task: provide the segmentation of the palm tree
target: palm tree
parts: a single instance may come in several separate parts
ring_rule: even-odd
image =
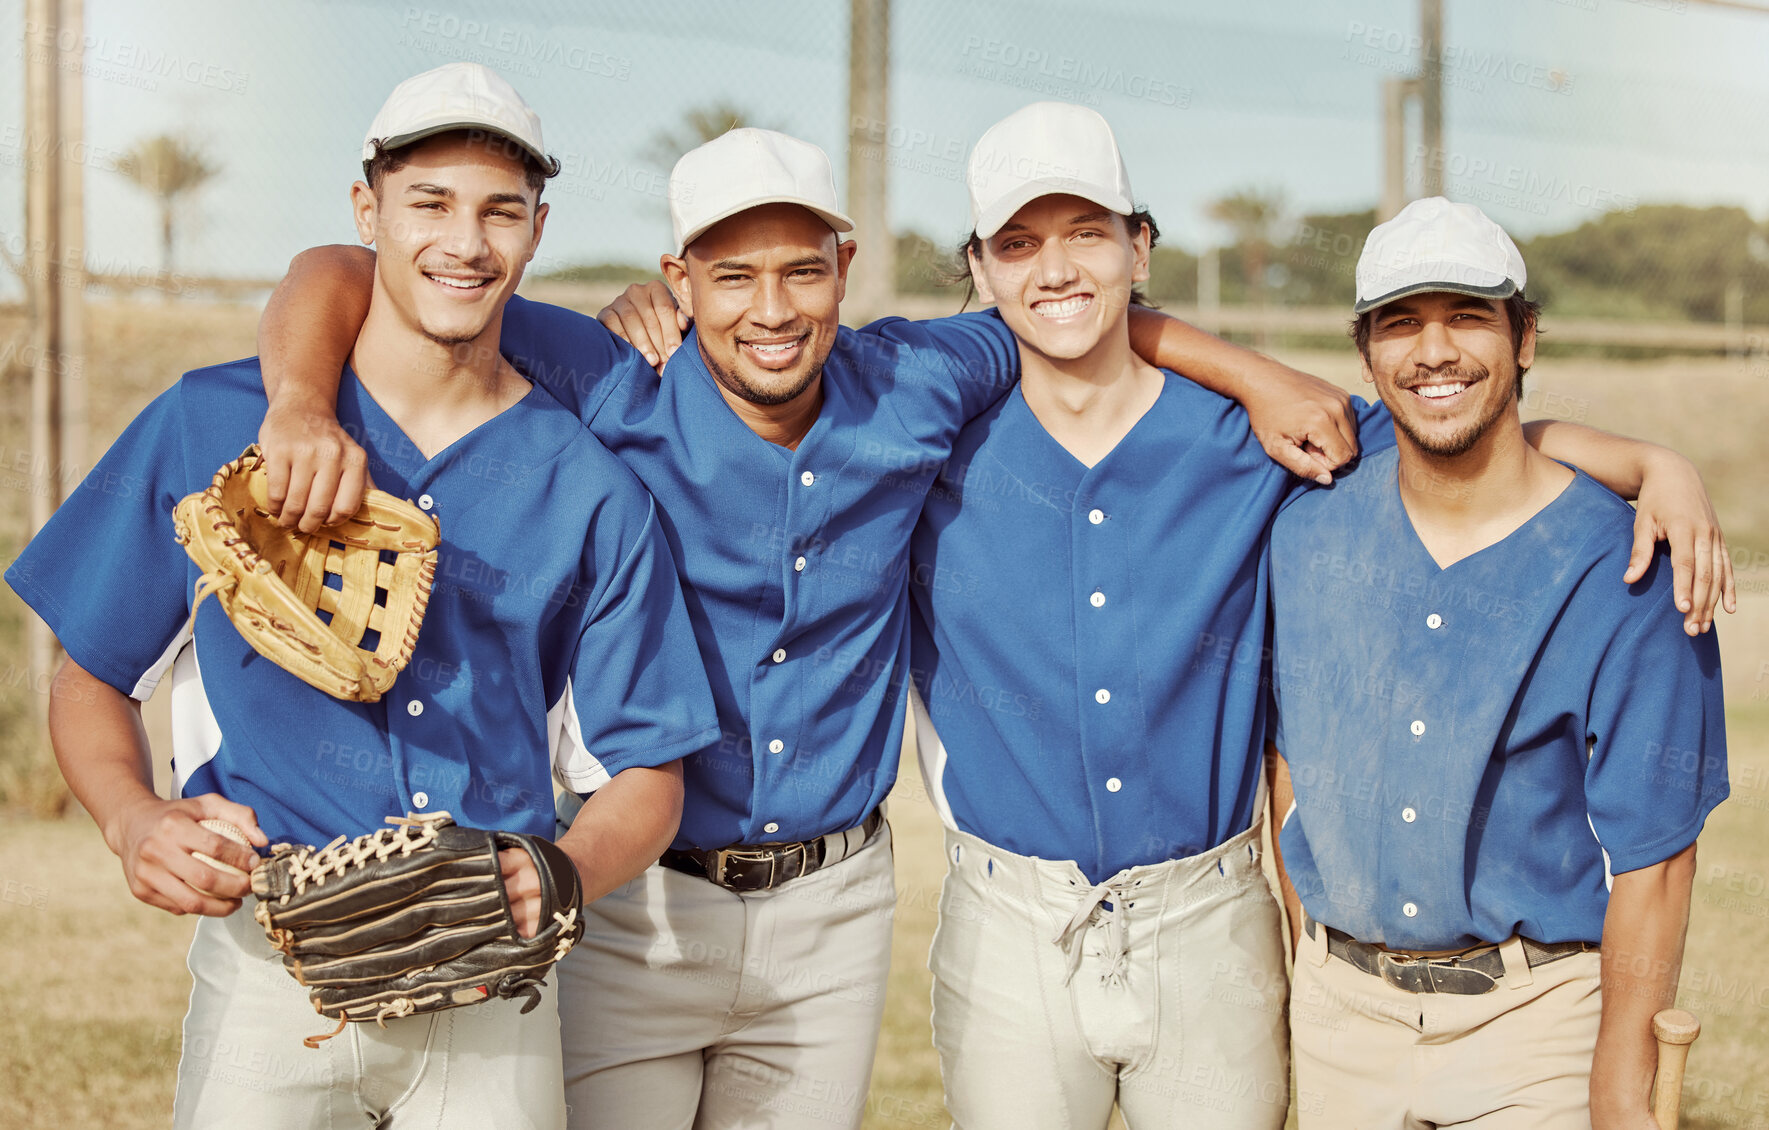
[[[173,265],[175,209],[181,198],[193,192],[220,172],[219,166],[210,164],[206,156],[197,146],[176,136],[163,134],[140,140],[118,160],[117,171],[155,198],[160,208],[162,248],[162,271],[169,276]]]
[[[1281,191],[1273,190],[1242,189],[1209,203],[1206,211],[1210,218],[1228,227],[1234,234],[1240,250],[1243,272],[1255,303],[1263,308],[1266,303],[1266,269],[1277,231],[1283,217],[1286,205]],[[1262,330],[1259,337],[1263,346],[1267,334]]]
[[[744,111],[731,103],[722,100],[702,106],[693,107],[684,112],[680,129],[661,129],[653,134],[642,154],[662,168],[671,168],[683,154],[736,128],[759,124],[748,120]]]

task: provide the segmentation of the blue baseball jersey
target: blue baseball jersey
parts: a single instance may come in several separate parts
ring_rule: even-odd
[[[256,358],[188,373],[140,414],[7,572],[6,580],[48,623],[74,662],[118,690],[144,701],[173,669],[174,777],[183,796],[214,792],[253,808],[270,839],[318,843],[379,828],[389,814],[447,810],[462,824],[552,836],[554,778],[581,792],[591,791],[625,768],[672,762],[717,736],[711,698],[657,510],[638,482],[542,387],[428,460],[348,371],[340,384],[338,419],[365,446],[377,486],[438,516],[442,539],[429,605],[410,661],[382,702],[340,702],[255,654],[213,599],[199,607],[190,645],[190,603],[200,571],[173,538],[172,507],[253,442],[267,406]]]
[[[1109,454],[1089,469],[1046,432],[1018,389],[966,428],[930,496],[914,541],[914,682],[920,699],[920,755],[934,801],[947,823],[1020,855],[1074,861],[1094,883],[1125,869],[1207,851],[1250,825],[1260,770],[1266,701],[1267,591],[1262,558],[1269,521],[1296,480],[1267,457],[1238,404],[1171,374],[1156,402]],[[1386,408],[1356,402],[1366,450],[1394,443]]]
[[[1397,451],[1370,458],[1333,488],[1303,491],[1275,520],[1272,533],[1273,679],[1279,717],[1274,740],[1290,765],[1296,801],[1281,834],[1285,867],[1311,917],[1364,940],[1404,949],[1448,949],[1521,935],[1545,942],[1600,941],[1610,876],[1661,862],[1694,842],[1709,811],[1728,794],[1720,663],[1714,635],[1686,636],[1673,601],[1671,567],[1662,550],[1642,581],[1621,585],[1632,544],[1633,510],[1583,474],[1509,537],[1441,569],[1415,533],[1399,494]]]
[[[737,843],[804,840],[854,826],[885,798],[894,781],[902,735],[909,638],[909,540],[929,485],[944,462],[963,423],[1000,398],[1018,375],[1017,351],[1010,331],[991,313],[919,323],[889,318],[858,331],[842,328],[821,374],[825,400],[819,418],[795,451],[762,440],[732,412],[700,356],[696,329],[658,377],[637,353],[594,320],[562,308],[512,299],[504,321],[503,349],[525,372],[554,389],[652,492],[682,575],[690,614],[716,701],[722,733],[685,762],[686,800],[677,847],[718,848]]]

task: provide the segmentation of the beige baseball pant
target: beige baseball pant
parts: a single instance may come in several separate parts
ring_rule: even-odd
[[[858,1127],[863,1116],[885,997],[895,899],[889,823],[848,858],[768,891],[739,894],[659,865],[586,908],[584,938],[558,968],[569,1123],[572,1130],[695,1130]]]
[[[1104,1130],[1116,1102],[1130,1130],[1172,1127],[1277,1129],[1283,1125],[1289,1103],[1283,1008],[1286,984],[1278,906],[1261,872],[1258,824],[1210,851],[1184,859],[1126,870],[1097,886],[1090,885],[1073,862],[1040,860],[1012,854],[950,827],[945,835],[948,866],[929,963],[933,974],[933,1025],[949,1109],[960,1130]]]
[[[1506,958],[1506,974],[1492,991],[1477,995],[1407,992],[1326,953],[1326,931],[1317,927],[1314,938],[1303,933],[1295,967],[1290,1010],[1300,1126],[1307,1130],[1415,1130],[1449,1126],[1478,1130],[1589,1130],[1589,1080],[1601,1009],[1599,952],[1586,952],[1529,968],[1518,945]]]
[[[521,1000],[499,1000],[376,1024],[354,1023],[313,1050],[302,1039],[332,1030],[336,1023],[319,1015],[267,941],[247,906],[224,919],[201,918],[188,957],[194,984],[184,1029],[173,1118],[177,1130],[310,1130],[314,1128],[385,1127],[396,1130],[483,1130],[487,1127],[557,1130],[564,1124],[556,992],[549,986],[536,1009],[523,1016]]]

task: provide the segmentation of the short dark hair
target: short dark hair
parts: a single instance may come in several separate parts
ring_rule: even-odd
[[[1521,288],[1500,303],[1507,316],[1515,359],[1519,358],[1524,337],[1527,331],[1533,327],[1540,335],[1539,318],[1542,303],[1529,299]],[[1382,308],[1378,307],[1357,316],[1349,326],[1349,333],[1363,359],[1367,362],[1369,358],[1369,343],[1375,318]],[[1521,396],[1523,376],[1529,369],[1519,362],[1517,391]]]
[[[975,295],[975,283],[970,270],[970,257],[975,255],[980,261],[984,242],[973,230],[958,248],[952,264],[942,281],[947,285],[965,284],[967,290],[961,312]],[[1140,226],[1146,225],[1149,232],[1149,246],[1152,251],[1159,241],[1160,233],[1152,214],[1145,208],[1139,208],[1128,215],[1113,213],[1125,222],[1126,229],[1133,239]],[[1155,304],[1148,299],[1140,287],[1133,287],[1130,298],[1131,305],[1154,308]]]
[[[547,180],[559,173],[561,166],[556,158],[549,157],[544,163],[526,149],[502,134],[482,129],[459,129],[431,135],[395,148],[384,148],[379,138],[373,141],[374,155],[363,162],[364,179],[378,196],[384,176],[404,168],[409,163],[410,155],[418,146],[433,141],[445,139],[480,145],[501,155],[520,160],[523,166],[525,185],[535,192],[537,203]]]

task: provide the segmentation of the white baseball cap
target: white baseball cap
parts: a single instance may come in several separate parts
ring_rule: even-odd
[[[452,62],[411,77],[397,85],[375,117],[364,140],[362,158],[365,162],[375,157],[377,144],[384,149],[395,149],[439,133],[463,129],[483,129],[507,138],[536,158],[549,173],[557,171],[559,163],[545,153],[539,117],[505,79],[486,66],[472,62]]]
[[[820,147],[773,130],[747,127],[734,129],[686,153],[677,162],[670,176],[669,199],[677,256],[683,255],[687,246],[714,225],[745,210],[771,203],[790,203],[806,207],[839,233],[849,232],[855,225],[839,208],[830,160]]]
[[[1126,216],[1135,211],[1127,172],[1111,128],[1101,115],[1088,108],[1060,102],[1037,102],[1020,109],[987,130],[972,149],[967,170],[974,233],[984,240],[994,235],[1022,206],[1043,195],[1072,193]]]
[[[1359,315],[1406,296],[1426,292],[1448,292],[1503,300],[1523,289],[1528,278],[1522,255],[1508,234],[1474,205],[1432,197],[1410,202],[1398,215],[1371,230],[1357,265],[1355,313]]]

